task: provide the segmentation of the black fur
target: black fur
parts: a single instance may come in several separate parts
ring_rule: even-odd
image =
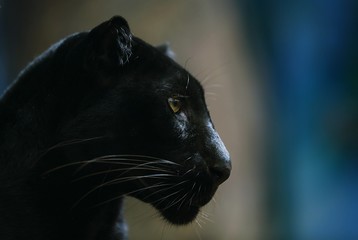
[[[122,215],[122,200],[125,195],[133,196],[154,206],[166,220],[174,224],[188,224],[194,219],[202,206],[209,202],[219,185],[229,177],[231,167],[229,156],[211,122],[204,98],[203,90],[199,82],[170,58],[167,46],[153,47],[132,35],[126,21],[121,17],[114,17],[89,31],[72,35],[54,45],[26,67],[0,100],[0,239],[73,240],[115,240],[126,239],[126,227]],[[179,108],[178,112],[171,107],[172,102]]]

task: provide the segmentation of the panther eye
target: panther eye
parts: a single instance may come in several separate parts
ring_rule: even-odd
[[[174,113],[176,113],[180,111],[182,106],[182,104],[181,100],[175,97],[170,97],[169,99],[168,97],[168,102],[171,109]]]

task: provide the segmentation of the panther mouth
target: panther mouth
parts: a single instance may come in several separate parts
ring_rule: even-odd
[[[164,204],[160,205],[154,205],[155,208],[159,210],[159,211],[166,220],[173,224],[178,225],[184,225],[189,223],[193,221],[199,213],[201,208],[205,205],[212,199],[212,195],[208,195],[204,198],[196,199],[192,202],[178,203],[168,207]]]
[[[159,208],[159,210],[164,218],[171,223],[177,225],[184,225],[189,223],[193,221],[196,217],[200,211],[200,207],[198,206],[192,206],[180,207],[175,206],[161,210]]]
[[[173,186],[177,186],[179,187],[174,187],[169,190],[162,189],[150,190],[134,196],[142,201],[150,204],[160,212],[164,219],[173,224],[178,225],[183,225],[188,224],[194,220],[199,213],[201,208],[211,200],[218,187],[210,183],[210,181],[202,179],[194,181],[193,178],[191,181],[187,181],[186,184],[173,184]]]

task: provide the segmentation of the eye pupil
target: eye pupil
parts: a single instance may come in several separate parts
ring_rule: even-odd
[[[180,111],[181,109],[181,103],[180,99],[176,98],[169,98],[168,101],[170,107],[173,112],[176,113]]]

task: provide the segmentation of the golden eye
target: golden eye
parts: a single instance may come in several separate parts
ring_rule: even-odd
[[[182,103],[180,99],[173,97],[172,97],[168,99],[168,102],[170,107],[174,113],[176,113],[180,111],[182,106]]]

